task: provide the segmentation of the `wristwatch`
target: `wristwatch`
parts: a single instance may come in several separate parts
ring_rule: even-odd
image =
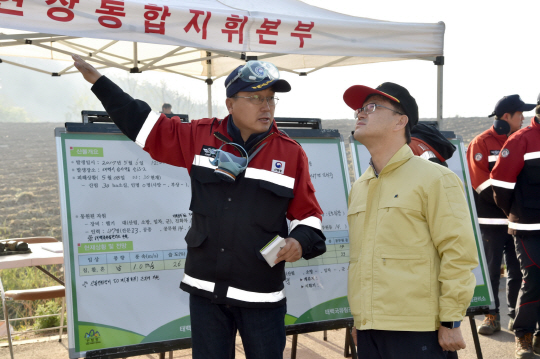
[[[457,328],[460,327],[461,323],[461,321],[452,321],[454,322],[448,321],[441,321],[440,324],[445,327],[451,329]]]

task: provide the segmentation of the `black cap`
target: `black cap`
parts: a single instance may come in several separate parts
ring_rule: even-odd
[[[488,117],[496,116],[499,118],[503,116],[506,113],[522,112],[529,111],[535,108],[537,106],[534,104],[527,104],[523,102],[518,94],[513,95],[505,96],[498,101],[493,112]]]
[[[263,90],[267,88],[272,87],[274,92],[289,92],[291,88],[290,84],[285,80],[281,79],[277,79],[271,80],[268,76],[262,80],[258,82],[246,82],[239,78],[237,79],[231,84],[226,89],[226,96],[229,98],[233,97],[235,94],[241,91],[249,92],[253,92]],[[239,71],[244,65],[240,65],[234,70],[228,76],[225,81],[225,86],[237,75]]]
[[[362,107],[366,99],[371,95],[380,95],[385,97],[394,102],[400,103],[409,119],[409,124],[411,128],[417,124],[419,119],[418,111],[418,107],[414,97],[411,96],[407,89],[397,84],[389,82],[385,82],[374,89],[366,86],[358,85],[352,86],[345,91],[343,98],[346,104],[354,110],[356,110]]]

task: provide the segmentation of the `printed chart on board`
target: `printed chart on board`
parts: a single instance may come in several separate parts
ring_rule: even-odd
[[[191,197],[190,180],[186,169],[171,166],[152,160],[149,155],[123,135],[87,133],[68,133],[60,131],[57,135],[57,142],[66,271],[67,300],[70,304],[69,346],[71,358],[84,357],[87,351],[186,338],[191,336],[188,295],[178,288],[183,274],[187,248],[184,238],[191,224],[189,205]],[[327,238],[327,253],[309,261],[302,259],[286,266],[285,288],[288,299],[288,312],[285,324],[299,324],[351,317],[346,297],[348,257],[347,211],[348,175],[344,161],[345,155],[343,143],[339,138],[319,139],[298,139],[308,155],[311,176],[318,200],[324,212],[323,230]]]

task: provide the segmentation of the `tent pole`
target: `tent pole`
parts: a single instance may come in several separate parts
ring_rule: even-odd
[[[212,67],[212,62],[211,58],[210,58],[206,60],[207,68],[207,78],[205,81],[207,84],[208,102],[207,107],[208,105],[208,118],[212,118],[212,91],[211,87],[213,83],[213,81],[211,78],[212,74],[211,65]],[[212,56],[211,52],[206,51],[206,55],[207,57],[211,57]]]
[[[438,56],[434,62],[435,65],[437,65],[437,120],[439,129],[442,129],[443,115],[443,76],[444,56]]]

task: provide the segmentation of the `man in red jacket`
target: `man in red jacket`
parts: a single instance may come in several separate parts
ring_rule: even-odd
[[[523,119],[523,111],[529,111],[535,108],[535,104],[525,104],[517,94],[504,97],[498,101],[493,112],[489,117],[495,116],[494,125],[490,128],[474,138],[469,145],[467,152],[468,164],[476,207],[491,284],[495,301],[495,309],[491,310],[478,329],[479,334],[490,335],[501,330],[499,309],[500,305],[498,293],[501,263],[504,254],[508,275],[506,292],[510,319],[509,327],[511,331],[513,323],[517,298],[522,279],[519,263],[516,256],[513,239],[511,235],[507,233],[507,218],[505,214],[494,202],[490,178],[490,173],[502,147],[509,135],[520,129]]]
[[[191,324],[192,354],[194,359],[234,359],[236,334],[239,330],[247,359],[271,359],[282,358],[286,340],[285,331],[286,298],[283,284],[285,262],[294,262],[301,258],[310,259],[325,252],[325,238],[322,229],[322,211],[315,196],[315,191],[310,179],[307,157],[301,146],[278,129],[274,120],[274,112],[277,101],[276,92],[289,92],[290,87],[272,64],[259,61],[250,61],[236,68],[225,80],[228,116],[223,119],[204,119],[183,123],[176,118],[153,112],[145,102],[134,99],[78,56],[74,54],[75,66],[92,85],[92,89],[112,119],[125,135],[145,150],[157,161],[187,169],[191,179],[191,197],[192,224],[185,238],[188,248],[184,274],[179,288],[189,293]],[[269,266],[259,250],[278,235],[286,240],[273,266]]]
[[[535,352],[540,355],[540,346],[539,337],[535,336],[533,345],[533,334],[537,328],[540,308],[540,97],[536,109],[536,116],[532,118],[530,125],[514,133],[503,146],[491,174],[491,184],[493,188],[495,202],[508,217],[508,233],[514,236],[515,247],[523,278],[517,302],[515,319],[513,328],[516,336],[516,347],[515,358],[532,359]]]

